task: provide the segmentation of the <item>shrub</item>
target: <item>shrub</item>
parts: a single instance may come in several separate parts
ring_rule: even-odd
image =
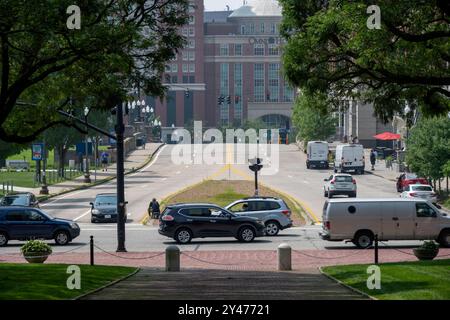
[[[424,241],[424,243],[419,247],[422,249],[431,250],[435,250],[439,248],[439,246],[436,242],[432,241]]]
[[[52,252],[52,248],[47,244],[42,241],[36,240],[31,240],[26,242],[21,248],[21,252],[24,254],[33,253],[42,253],[51,254]]]

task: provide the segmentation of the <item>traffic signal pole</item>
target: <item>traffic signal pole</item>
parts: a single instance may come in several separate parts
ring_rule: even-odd
[[[126,252],[125,243],[125,223],[127,218],[125,211],[126,202],[125,204],[124,179],[124,137],[125,127],[123,121],[123,109],[126,107],[125,104],[122,106],[118,106],[116,111],[117,121],[115,129],[116,130],[117,156],[117,209],[118,215],[117,224],[117,228],[118,246],[116,252]]]

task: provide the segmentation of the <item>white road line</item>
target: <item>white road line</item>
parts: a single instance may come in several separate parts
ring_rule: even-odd
[[[90,190],[88,189],[84,189],[86,190],[82,190],[74,193],[68,193],[68,194],[61,197],[58,197],[58,199],[56,199],[50,202],[46,203],[40,204],[40,207],[44,207],[49,205],[58,201],[66,198],[70,196],[75,196],[73,195],[79,194],[83,192]]]
[[[288,175],[288,179],[289,177],[290,179],[294,178],[292,175]]]
[[[77,221],[82,218],[89,214],[91,211],[91,209],[88,210],[88,211],[84,213],[80,216],[74,219],[73,221]]]
[[[304,180],[303,183],[308,184],[310,184],[308,181]]]
[[[154,158],[146,167],[131,175],[130,175],[131,177],[139,174],[146,171],[149,168],[157,161],[159,157],[162,152],[167,146],[168,145],[164,145],[157,153]]]

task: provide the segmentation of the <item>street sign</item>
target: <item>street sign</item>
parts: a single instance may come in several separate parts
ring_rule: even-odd
[[[42,143],[35,143],[37,144],[32,144],[32,160],[35,161],[40,161],[44,159],[44,144]]]

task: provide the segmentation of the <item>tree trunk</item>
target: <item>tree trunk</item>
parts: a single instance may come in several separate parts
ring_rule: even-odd
[[[62,178],[65,178],[65,163],[66,147],[65,149],[64,145],[59,145],[58,148],[58,155],[59,159],[58,168],[58,176]]]

